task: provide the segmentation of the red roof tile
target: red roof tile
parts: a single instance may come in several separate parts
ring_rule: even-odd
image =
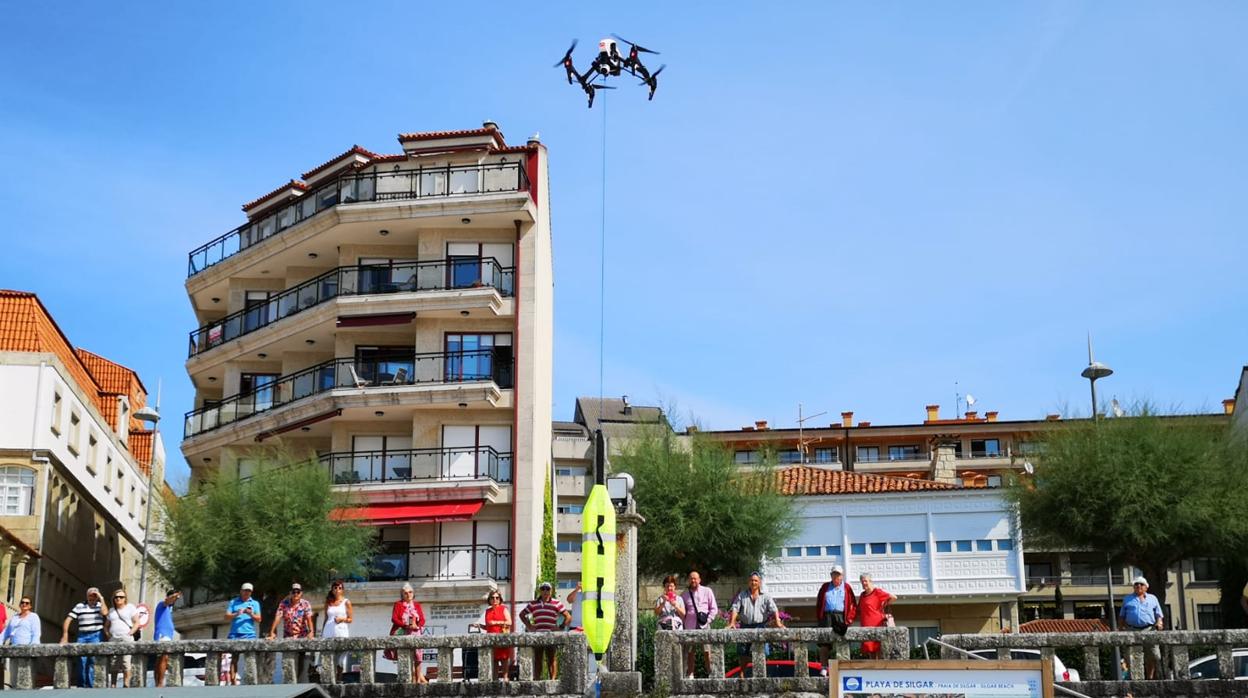
[[[306,184],[292,178],[290,181],[259,197],[253,200],[243,204],[241,208],[245,211],[252,208],[270,198],[275,196],[292,187],[301,190],[306,191],[308,188]]]
[[[362,156],[370,159],[377,158],[378,154],[372,152],[357,145],[353,145],[350,149],[306,172],[301,175],[304,180],[308,179],[343,159],[353,154]]]
[[[790,495],[842,495],[887,492],[903,492],[963,489],[957,486],[934,481],[894,477],[883,475],[832,470],[805,466],[794,466],[777,471],[778,484],[782,493]]]
[[[409,133],[399,134],[398,139],[400,143],[448,138],[467,137],[485,135],[492,135],[499,147],[506,147],[502,132],[495,126],[474,129]]]
[[[1109,630],[1105,623],[1099,619],[1042,619],[1023,623],[1018,626],[1019,633],[1055,633],[1078,632],[1104,632]]]
[[[154,434],[151,430],[131,429],[129,433],[128,446],[133,456],[140,466],[141,470],[146,477],[153,461],[154,441]]]

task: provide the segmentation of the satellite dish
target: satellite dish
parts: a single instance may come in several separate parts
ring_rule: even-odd
[[[1023,468],[1026,473],[1030,475],[1034,474],[1034,468],[1033,464],[1029,461],[1024,461]]]

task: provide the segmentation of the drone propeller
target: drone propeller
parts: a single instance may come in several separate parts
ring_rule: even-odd
[[[574,38],[569,48],[562,59],[551,67],[556,67],[565,66],[571,57],[572,52],[573,52],[578,44],[578,40]]]
[[[615,86],[606,85],[602,84],[589,84],[588,87],[593,90],[597,90],[608,89],[612,90],[617,89]]]
[[[626,39],[616,34],[611,34],[610,36],[631,46],[639,52],[656,54],[658,56],[659,52],[648,49]]]
[[[662,64],[657,70],[650,74],[649,79],[644,79],[638,84],[641,86],[648,85],[655,81],[660,73],[666,68],[666,64]]]

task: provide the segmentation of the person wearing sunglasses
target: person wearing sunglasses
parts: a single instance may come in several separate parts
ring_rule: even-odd
[[[333,580],[326,601],[322,638],[342,638],[349,637],[349,626],[353,621],[353,609],[350,600],[345,597],[345,589],[343,580]],[[347,669],[348,657],[348,652],[339,652],[335,658],[336,671],[340,680],[342,673]]]
[[[504,605],[501,593],[496,589],[490,591],[487,596],[487,605],[481,626],[487,634],[496,634],[509,633],[512,628],[512,620],[508,607]],[[493,675],[496,680],[509,681],[514,654],[513,648],[507,647],[494,647],[493,652]]]
[[[426,616],[420,603],[415,600],[413,587],[408,583],[404,583],[401,589],[401,597],[392,607],[392,626],[389,635],[419,635],[423,633],[426,621]],[[412,649],[411,678],[412,683],[428,683],[421,669],[421,649]],[[397,662],[398,650],[386,649],[382,655],[387,659]]]
[[[277,626],[281,623],[285,639],[306,639],[314,637],[314,613],[311,603],[305,597],[301,583],[293,582],[289,594],[279,604],[267,636],[269,640],[277,639]],[[297,668],[297,674],[300,682],[304,682],[307,670],[304,661]]]
[[[253,598],[254,586],[249,582],[242,585],[238,596],[229,602],[225,616],[231,624],[227,639],[257,639],[257,630],[262,619],[261,607],[258,601]],[[229,684],[239,684],[238,669],[238,658],[227,655],[223,654],[222,663],[229,661],[228,678]]]
[[[112,596],[112,606],[108,612],[105,630],[109,642],[134,643],[134,633],[141,630],[143,625],[138,609],[127,601],[127,595],[125,589],[117,589]],[[110,687],[115,686],[121,688],[129,686],[131,675],[131,655],[115,655],[110,657],[108,683]],[[118,671],[122,676],[122,683],[116,684]]]
[[[40,644],[41,622],[38,615],[32,611],[33,605],[30,597],[24,596],[20,599],[19,608],[19,613],[10,618],[0,637],[0,644],[27,645]]]

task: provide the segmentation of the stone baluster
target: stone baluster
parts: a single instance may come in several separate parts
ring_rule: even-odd
[[[1129,647],[1128,651],[1130,666],[1130,676],[1131,680],[1136,681],[1144,680],[1145,676],[1145,662],[1144,658],[1145,654],[1143,646],[1134,644]]]
[[[70,681],[70,657],[55,657],[54,664],[54,673],[53,684],[56,689],[68,689]]]
[[[494,668],[491,648],[482,646],[478,650],[479,678],[481,682],[492,681],[495,677],[493,676]]]
[[[165,685],[172,687],[181,687],[183,684],[184,660],[184,655],[180,652],[175,652],[168,656],[167,669],[165,679]],[[205,674],[209,669],[205,665]]]
[[[516,659],[519,669],[519,679],[523,681],[533,680],[535,671],[534,653],[533,647],[516,647]]]
[[[1083,671],[1081,678],[1085,681],[1095,681],[1100,680],[1100,647],[1095,645],[1083,646]]]
[[[365,684],[371,684],[375,682],[375,651],[371,650],[364,650],[360,656],[360,683]]]
[[[1189,660],[1189,649],[1187,645],[1174,645],[1170,647],[1171,653],[1171,661],[1175,679],[1185,680],[1190,679]]]
[[[711,645],[710,658],[711,665],[708,669],[708,678],[723,679],[726,672],[725,667],[725,645],[718,643]],[[701,646],[694,646],[699,648]]]
[[[403,684],[408,684],[412,683],[412,650],[406,647],[402,647],[397,650],[397,657],[396,661],[397,667],[397,682]]]
[[[214,651],[208,651],[205,656],[204,682],[206,686],[217,686],[219,683],[219,677],[221,670],[221,653]]]
[[[260,663],[256,652],[241,653],[242,667],[238,668],[245,678],[246,682],[251,685],[260,685],[262,682],[259,675],[259,667]]]
[[[32,660],[29,658],[13,657],[11,662],[13,677],[13,686],[17,689],[34,689]]]
[[[299,669],[302,657],[302,653],[287,651],[283,651],[281,661],[282,669],[282,684],[294,684],[299,682]]]
[[[454,648],[450,646],[439,646],[437,649],[437,657],[438,675],[436,681],[440,683],[445,683],[453,681]]]
[[[333,651],[320,651],[320,664],[319,671],[321,684],[333,685],[338,683],[336,667],[337,663],[337,653]],[[408,674],[410,682],[410,668]],[[409,655],[409,667],[410,665],[410,653]]]
[[[799,678],[804,678],[809,677],[809,650],[808,645],[804,642],[795,642],[793,645],[793,652],[795,676]]]
[[[750,644],[751,654],[751,660],[753,664],[753,668],[751,676],[754,678],[766,678],[767,674],[766,669],[766,644],[763,642],[754,642]]]
[[[1229,644],[1218,644],[1216,651],[1219,669],[1221,677],[1227,678],[1236,676],[1235,668],[1233,658],[1233,647]]]

